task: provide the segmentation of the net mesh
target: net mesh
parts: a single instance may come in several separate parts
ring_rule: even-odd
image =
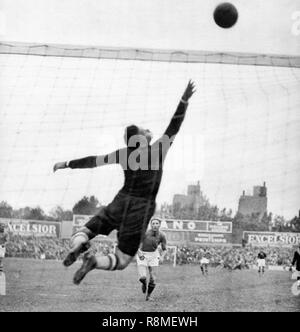
[[[55,162],[110,152],[124,145],[123,139],[124,127],[132,123],[152,129],[156,138],[162,134],[169,122],[188,80],[192,78],[197,86],[197,91],[191,100],[186,119],[166,162],[164,175],[158,198],[158,202],[171,201],[174,193],[184,193],[188,183],[200,180],[202,189],[211,202],[221,207],[236,209],[238,199],[243,190],[266,181],[268,188],[268,211],[293,218],[299,207],[299,169],[300,165],[299,146],[300,64],[299,57],[194,52],[112,49],[7,43],[0,45],[0,143],[1,147],[0,178],[0,197],[15,208],[38,205],[47,211],[57,205],[70,208],[85,195],[95,195],[101,203],[108,204],[123,183],[123,176],[118,167],[109,165],[101,169],[79,170],[64,170],[53,174],[52,169]]]

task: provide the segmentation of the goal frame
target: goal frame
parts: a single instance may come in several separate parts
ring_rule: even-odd
[[[172,264],[173,267],[176,267],[177,263],[177,246],[175,245],[167,245],[166,248],[167,246],[167,250],[172,249],[174,249],[174,256]]]

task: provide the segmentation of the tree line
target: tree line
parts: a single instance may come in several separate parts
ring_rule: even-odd
[[[60,221],[65,220],[73,220],[73,214],[92,215],[97,213],[101,209],[101,205],[98,199],[94,196],[89,197],[85,196],[78,201],[78,202],[74,204],[72,210],[68,209],[64,209],[60,206],[55,207],[47,214],[40,206],[32,207],[27,206],[23,208],[15,209],[5,201],[0,202],[0,218],[10,218],[30,220]]]
[[[233,228],[237,234],[245,230],[250,231],[267,231],[290,232],[300,232],[300,215],[296,216],[290,220],[286,220],[283,216],[273,216],[272,213],[266,213],[262,216],[258,213],[250,215],[243,215],[237,212],[234,216],[232,210],[225,208],[221,209],[217,206],[210,203],[208,198],[203,205],[196,210],[191,207],[187,207],[171,206],[172,215],[167,216],[178,219],[195,220],[230,221],[233,223]],[[0,202],[0,218],[10,218],[30,220],[41,220],[52,221],[73,220],[73,214],[90,215],[94,215],[103,207],[99,200],[94,196],[85,196],[76,202],[71,210],[64,209],[60,206],[55,206],[48,214],[40,207],[27,207],[15,209],[5,201]]]

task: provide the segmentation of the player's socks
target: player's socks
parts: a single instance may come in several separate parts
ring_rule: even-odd
[[[104,255],[96,255],[94,256],[95,264],[95,269],[97,269],[113,271],[117,269],[119,264],[119,260],[118,255],[110,253],[112,254]]]
[[[147,287],[147,282],[146,277],[142,277],[138,280],[142,283],[142,292],[145,293],[146,293]]]
[[[95,256],[90,253],[86,253],[83,258],[83,262],[81,267],[75,274],[73,278],[73,280],[74,284],[79,285],[80,283],[86,275],[87,273],[96,268],[97,263],[95,257]]]
[[[107,267],[104,269],[108,270],[113,271],[117,269],[119,262],[119,257],[115,254],[109,254],[108,256],[107,254],[108,261],[109,259]],[[97,260],[97,264],[96,268],[99,269],[103,269],[104,263],[102,258],[102,261],[95,259]]]
[[[148,289],[147,293],[146,300],[149,300],[149,298],[154,289],[156,285],[155,285],[154,281],[150,280],[149,284],[148,285]]]

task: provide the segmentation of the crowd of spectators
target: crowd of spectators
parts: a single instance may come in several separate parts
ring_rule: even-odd
[[[208,258],[211,266],[228,268],[229,270],[249,268],[256,263],[258,252],[262,249],[248,246],[244,247],[222,247],[218,246],[214,247],[184,246],[177,247],[176,261],[177,265],[190,264],[199,264],[201,258],[204,257]],[[62,260],[66,255],[69,248],[69,240],[64,240],[53,238],[27,237],[13,236],[9,236],[6,245],[6,257],[16,257],[42,259],[49,259]],[[272,265],[289,266],[293,253],[293,249],[287,248],[270,247],[263,249],[267,256],[266,260],[268,265]],[[95,253],[100,252],[106,254],[113,252],[115,247],[114,243],[107,241],[92,241],[92,245],[91,250]],[[174,259],[174,250],[168,250],[165,259],[166,263],[173,263]]]
[[[55,238],[29,237],[24,237],[13,235],[15,236],[9,236],[5,246],[6,248],[6,257],[34,258],[37,259],[47,259],[62,260],[66,255],[69,249],[69,240],[63,240]],[[105,254],[112,252],[114,248],[114,244],[107,242],[93,241],[91,249],[94,252],[101,252]]]
[[[13,235],[15,236],[9,236],[5,246],[6,248],[6,256],[9,257],[34,258],[39,259],[55,259],[59,260],[64,256],[67,251],[68,247],[68,241],[56,239],[56,238],[24,237]]]
[[[259,251],[262,250],[267,254],[266,263],[269,265],[290,266],[293,253],[294,252],[292,248],[278,247],[269,247],[261,248],[248,246],[244,247],[219,247],[221,246],[213,247],[204,247],[182,246],[177,248],[177,255],[176,260],[178,265],[187,264],[198,264],[201,258],[204,257],[208,258],[211,266],[228,268],[230,270],[248,268],[256,264]],[[172,253],[170,252],[167,259],[172,260]]]

